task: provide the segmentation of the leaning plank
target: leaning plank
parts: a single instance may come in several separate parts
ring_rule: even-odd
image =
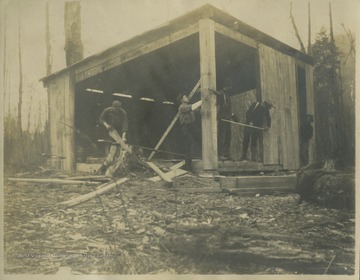
[[[185,161],[183,161],[185,160],[181,161],[178,163],[170,167],[171,170],[175,170],[180,168],[185,165]]]
[[[171,179],[173,178],[187,173],[187,171],[180,169],[176,169],[169,172],[163,174],[168,178]],[[148,179],[148,180],[153,182],[157,182],[161,180],[162,178],[160,176],[157,176],[153,177]]]
[[[170,183],[171,182],[173,181],[167,177],[165,173],[160,170],[155,164],[151,162],[147,162],[148,166],[157,174],[165,181]]]
[[[170,132],[179,117],[179,113],[177,113],[168,127],[155,147],[154,150],[158,150],[167,136]],[[201,84],[201,79],[200,79],[195,86],[189,95],[189,100],[190,100],[200,86]],[[153,157],[155,155],[156,151],[154,151],[149,155],[148,160],[150,161]]]
[[[129,179],[127,178],[122,178],[122,179],[109,183],[104,184],[103,187],[87,194],[85,194],[67,201],[60,203],[60,206],[71,207],[84,202],[94,197],[99,196],[109,191],[123,183],[127,181]]]
[[[9,181],[19,182],[38,183],[46,183],[65,184],[75,184],[80,185],[78,184],[92,185],[96,185],[99,183],[97,182],[85,181],[75,180],[57,179],[47,179],[29,178],[8,178]]]

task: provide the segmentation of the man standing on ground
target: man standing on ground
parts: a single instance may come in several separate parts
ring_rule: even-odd
[[[258,157],[257,148],[259,140],[263,131],[267,131],[271,126],[271,119],[269,111],[273,106],[272,102],[267,100],[263,102],[256,102],[252,103],[246,113],[246,125],[244,129],[244,135],[242,153],[241,161],[248,161],[247,153],[248,147],[251,139],[251,161],[258,161]],[[263,128],[264,122],[264,118],[266,122],[265,128]]]
[[[217,104],[218,134],[218,150],[219,158],[223,160],[231,158],[230,157],[231,131],[231,124],[222,120],[232,120],[237,121],[236,116],[232,113],[231,102],[231,98],[230,93],[233,87],[232,80],[230,79],[226,79],[224,87],[219,91],[214,91],[215,94],[217,94]]]
[[[123,141],[126,142],[126,133],[128,129],[128,120],[126,111],[122,107],[121,101],[116,100],[112,102],[112,106],[104,109],[100,116],[100,122],[104,125],[106,129],[110,132],[114,130],[121,136]],[[109,152],[105,160],[101,166],[97,173],[101,174],[105,174],[108,167],[114,164],[116,158],[120,152],[120,145],[116,144],[111,144],[110,147]]]
[[[181,132],[185,148],[186,146],[185,160],[185,164],[184,169],[190,171],[192,170],[192,158],[194,142],[194,136],[196,133],[194,125],[195,120],[195,116],[194,111],[200,107],[202,103],[201,100],[193,104],[189,104],[189,100],[187,94],[180,94],[177,99],[180,104],[178,111],[179,113],[179,119],[181,127]]]
[[[300,156],[301,166],[305,166],[309,164],[309,149],[310,139],[312,138],[313,134],[313,125],[312,127],[313,120],[313,116],[309,114],[308,113],[305,120],[302,124],[300,130]]]

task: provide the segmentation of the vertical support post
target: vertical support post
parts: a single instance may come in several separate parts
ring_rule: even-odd
[[[75,129],[74,131],[75,125],[75,89],[74,76],[72,72],[68,72],[64,80],[64,90],[63,94],[65,115],[64,122],[69,126],[63,126],[63,135],[64,139],[63,144],[64,145],[63,150],[64,156],[65,156],[63,168],[68,171],[76,171],[75,148]]]
[[[202,157],[204,170],[214,170],[218,168],[218,163],[217,156],[218,158],[217,143],[217,120],[216,99],[216,95],[210,92],[209,90],[216,90],[216,71],[215,48],[215,34],[214,21],[210,19],[203,19],[199,21],[200,58],[201,93],[202,102],[203,101],[201,109],[202,123]]]

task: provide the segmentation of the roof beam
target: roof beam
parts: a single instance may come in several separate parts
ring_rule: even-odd
[[[152,42],[146,43],[139,41],[135,44],[130,45],[123,48],[119,48],[116,52],[110,52],[106,56],[102,56],[94,59],[88,63],[77,68],[75,73],[75,77],[76,83],[86,79],[94,76],[105,71],[118,66],[132,60],[151,52],[166,46],[177,41],[185,38],[198,32],[199,28],[199,24],[193,24],[186,28],[172,33],[165,36]]]

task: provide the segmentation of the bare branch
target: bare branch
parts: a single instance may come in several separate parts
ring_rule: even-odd
[[[290,16],[293,27],[294,28],[295,34],[299,42],[301,49],[302,52],[306,53],[306,52],[305,48],[298,31],[294,18],[292,14],[292,2],[290,2]]]

